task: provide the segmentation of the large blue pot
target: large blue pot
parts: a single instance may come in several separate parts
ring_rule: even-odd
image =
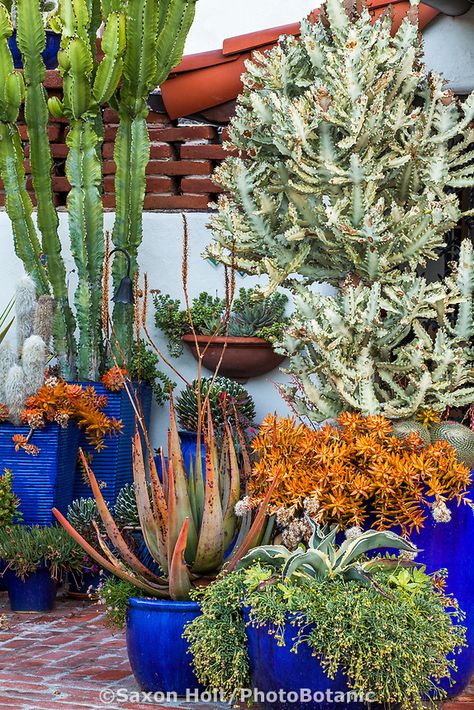
[[[39,447],[39,454],[34,456],[22,450],[16,451],[12,439],[13,435],[20,434],[27,436],[30,431],[29,427],[18,427],[6,422],[0,424],[0,468],[12,470],[13,477],[13,491],[20,500],[20,510],[23,516],[23,524],[48,526],[56,522],[50,510],[55,506],[65,515],[73,499],[73,489],[79,442],[79,431],[73,422],[65,430],[56,424],[48,424],[44,429],[36,430],[32,436],[31,443]]]
[[[412,533],[411,541],[422,551],[418,556],[416,561],[425,564],[428,572],[434,572],[443,568],[448,569],[447,592],[452,593],[467,616],[463,623],[467,628],[467,647],[455,658],[458,670],[452,675],[456,685],[451,688],[446,682],[441,684],[451,697],[459,694],[466,688],[474,674],[474,513],[468,505],[451,502],[448,506],[453,517],[449,523],[435,523],[430,513],[420,533]]]
[[[339,672],[333,681],[326,676],[318,660],[314,657],[308,645],[303,643],[299,646],[297,654],[291,652],[296,634],[295,629],[288,623],[284,634],[285,646],[280,646],[268,626],[255,627],[248,624],[246,628],[250,669],[251,687],[264,694],[267,702],[261,707],[267,707],[273,710],[326,710],[337,707],[354,710],[361,710],[367,707],[364,703],[358,702],[353,691],[349,689],[344,675]],[[244,623],[249,624],[249,609],[244,607]],[[301,696],[302,690],[308,693],[307,697]]]
[[[175,693],[179,696],[186,696],[188,690],[191,691],[201,689],[191,667],[191,656],[187,653],[189,649],[188,643],[182,637],[185,625],[195,619],[200,613],[199,605],[194,602],[183,602],[130,598],[127,616],[127,646],[130,664],[135,677],[142,690],[150,692]]]
[[[61,35],[50,30],[46,30],[46,46],[42,55],[45,66],[47,70],[57,69],[58,64],[58,52],[60,48]],[[19,69],[23,68],[22,56],[18,47],[15,30],[8,41],[9,46],[12,56],[15,68]]]
[[[91,383],[81,382],[83,386],[92,384],[98,395],[105,395],[107,399],[107,405],[104,412],[107,416],[122,420],[123,428],[122,433],[116,436],[108,437],[105,442],[106,448],[99,452],[87,441],[85,434],[81,434],[80,445],[85,453],[90,455],[92,461],[91,467],[99,483],[103,486],[101,491],[110,508],[114,505],[120,489],[127,484],[133,482],[132,457],[132,440],[135,430],[135,412],[125,389],[118,392],[111,392],[100,383]],[[90,497],[92,493],[89,485],[85,482],[83,468],[79,464],[76,471],[74,487],[74,499]],[[151,415],[152,393],[149,383],[143,383],[140,388],[140,395],[144,418],[148,428]]]
[[[54,607],[58,586],[56,581],[52,579],[49,568],[42,566],[36,572],[27,576],[23,582],[16,574],[11,571],[7,572],[7,586],[11,609],[14,612],[50,612]]]

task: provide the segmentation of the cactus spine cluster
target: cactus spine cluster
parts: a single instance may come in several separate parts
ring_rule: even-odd
[[[41,54],[45,46],[45,32],[39,0],[18,0],[16,18],[18,44],[23,55],[24,75],[14,69],[8,41],[13,29],[9,13],[0,0],[0,175],[5,185],[7,210],[12,223],[16,252],[33,278],[39,295],[53,294],[56,304],[54,330],[55,349],[65,376],[98,380],[104,354],[101,327],[101,300],[104,251],[101,156],[102,128],[102,108],[110,106],[119,112],[120,122],[115,152],[117,213],[113,236],[114,246],[127,249],[132,256],[134,269],[142,234],[141,224],[145,190],[145,171],[149,156],[149,141],[146,121],[148,95],[180,60],[185,40],[194,16],[196,0],[127,0],[123,2],[92,0],[61,0],[51,24],[62,36],[58,61],[64,89],[63,102],[55,96],[48,101],[44,87],[45,69]],[[76,314],[79,337],[76,344],[76,322],[69,304],[66,273],[58,233],[58,216],[54,205],[51,175],[52,160],[47,130],[48,108],[53,116],[66,119],[69,124],[67,142],[69,150],[66,169],[71,188],[67,201],[71,247],[79,280],[75,295]],[[30,146],[30,161],[37,204],[39,237],[32,218],[32,204],[25,187],[24,156],[16,121],[23,102]],[[114,314],[116,332],[126,357],[131,355],[133,310],[121,304]],[[119,255],[113,266],[115,285],[123,275],[123,261]],[[99,26],[103,26],[101,45],[103,57],[98,61],[96,47]]]
[[[229,157],[217,172],[217,180],[225,190],[212,225],[216,239],[208,249],[209,256],[230,265],[235,260],[240,271],[268,276],[267,295],[283,284],[293,292],[296,311],[280,349],[291,358],[289,370],[296,382],[286,390],[299,412],[320,421],[349,409],[398,419],[411,417],[421,406],[441,411],[448,406],[462,406],[474,400],[473,306],[474,262],[472,243],[464,241],[456,274],[437,284],[417,275],[417,268],[437,258],[447,233],[463,216],[454,189],[474,186],[474,94],[461,103],[446,88],[440,75],[427,75],[421,61],[422,47],[418,31],[416,0],[393,38],[391,15],[386,14],[375,22],[363,3],[327,0],[316,23],[303,22],[301,38],[283,37],[275,49],[248,62],[243,91],[230,132],[232,144],[241,152],[239,157]],[[333,293],[323,296],[315,286],[324,283],[334,286]]]
[[[53,309],[45,309],[45,304],[51,300],[44,297],[37,303],[34,283],[28,276],[24,276],[17,284],[15,295],[15,311],[17,330],[17,348],[16,353],[8,341],[3,341],[0,345],[0,403],[6,405],[8,412],[8,417],[11,422],[17,425],[21,423],[21,414],[25,406],[26,399],[37,392],[42,386],[44,382],[49,342],[44,340],[39,333],[35,331],[35,324],[41,322],[44,334],[52,331]],[[47,324],[47,313],[49,313],[50,320]],[[40,310],[44,311],[39,315]]]

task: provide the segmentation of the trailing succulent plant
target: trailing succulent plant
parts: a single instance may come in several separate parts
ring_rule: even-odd
[[[58,58],[65,98],[51,97],[48,102],[44,87],[45,67],[41,55],[47,43],[40,0],[16,0],[16,21],[17,41],[23,57],[24,73],[15,70],[8,43],[13,28],[7,7],[0,1],[0,84],[4,97],[0,104],[0,175],[5,185],[6,209],[12,224],[15,249],[35,283],[39,295],[53,294],[56,304],[54,326],[54,346],[65,377],[97,381],[104,361],[104,347],[101,329],[101,309],[104,250],[101,155],[100,146],[103,132],[102,107],[109,106],[118,111],[119,123],[114,156],[116,164],[116,217],[113,232],[113,245],[127,250],[132,258],[132,273],[136,272],[137,253],[142,237],[142,217],[145,189],[145,170],[151,153],[147,124],[147,96],[166,79],[171,69],[179,62],[194,15],[196,0],[171,0],[167,2],[152,0],[128,0],[124,3],[95,2],[87,4],[80,0],[60,0],[50,27],[61,34],[61,47]],[[59,223],[52,187],[52,160],[47,128],[49,110],[54,117],[65,119],[68,125],[66,173],[71,186],[67,200],[71,249],[79,282],[75,292],[78,334],[76,343],[76,322],[69,304],[66,272],[58,232]],[[130,358],[133,341],[133,309],[124,304],[115,304],[114,328],[127,362]],[[37,231],[32,216],[32,203],[26,188],[23,151],[17,124],[18,116],[23,103],[30,147],[29,157],[38,212]],[[113,265],[114,286],[118,286],[123,274],[123,254],[117,253]],[[97,34],[101,25],[101,53],[97,53]]]
[[[194,432],[198,430],[199,418],[199,411],[198,394],[199,392],[201,407],[208,398],[214,425],[218,431],[225,427],[225,421],[235,430],[237,422],[242,430],[247,429],[254,421],[256,415],[254,401],[244,386],[235,381],[218,375],[215,379],[211,377],[195,380],[180,393],[176,401],[176,410],[179,423],[182,429]]]
[[[240,525],[235,513],[235,506],[239,499],[241,473],[229,428],[225,427],[225,439],[219,455],[211,416],[208,407],[205,420],[206,457],[203,463],[200,446],[197,450],[195,467],[188,476],[182,454],[173,403],[171,403],[168,464],[162,459],[163,481],[159,479],[151,448],[147,445],[148,455],[148,473],[138,428],[133,441],[133,468],[136,500],[142,533],[151,559],[162,571],[157,573],[139,559],[127,543],[105,503],[99,485],[84,456],[82,458],[110,545],[99,533],[99,541],[102,554],[89,544],[58,510],[53,510],[57,519],[90,556],[101,566],[121,579],[134,585],[153,597],[186,600],[195,586],[210,583],[223,569],[226,550],[235,542],[227,568],[232,569],[240,558],[256,545],[267,539],[272,527],[266,521],[267,498],[254,517],[250,509]],[[247,475],[248,457],[243,457]]]
[[[46,295],[37,301],[35,285],[28,276],[23,276],[17,284],[14,301],[17,336],[16,352],[9,341],[0,342],[0,402],[5,408],[2,414],[2,420],[7,419],[18,425],[28,397],[37,393],[44,383],[49,341],[45,341],[36,330],[37,326],[46,338],[52,327],[52,299]]]
[[[290,357],[289,371],[296,381],[285,392],[299,413],[321,421],[348,409],[400,419],[410,418],[423,406],[442,412],[447,406],[470,404],[474,397],[473,311],[474,263],[472,243],[464,241],[456,273],[441,283],[431,284],[417,274],[419,267],[438,257],[446,234],[463,216],[455,189],[474,185],[474,94],[462,102],[446,89],[442,77],[424,72],[417,18],[417,4],[414,0],[398,31],[392,36],[392,18],[388,12],[375,21],[364,3],[326,0],[318,19],[302,22],[301,38],[282,37],[273,51],[254,55],[243,78],[244,86],[230,130],[230,145],[241,154],[227,159],[217,171],[216,180],[225,189],[211,225],[215,238],[206,255],[244,272],[268,276],[267,296],[283,285],[293,293],[295,312],[278,349]],[[320,294],[314,285],[329,282],[336,289],[329,295]]]

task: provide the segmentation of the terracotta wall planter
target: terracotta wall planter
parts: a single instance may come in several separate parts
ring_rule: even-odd
[[[206,349],[203,359],[203,365],[209,371],[214,372],[220,360],[224,346],[226,346],[221,365],[219,369],[219,374],[236,380],[240,382],[245,382],[249,379],[263,375],[273,370],[284,361],[285,357],[274,352],[271,343],[263,339],[254,337],[231,337],[198,335],[197,340],[202,353]],[[195,358],[198,359],[194,334],[183,336],[183,341],[187,344]]]

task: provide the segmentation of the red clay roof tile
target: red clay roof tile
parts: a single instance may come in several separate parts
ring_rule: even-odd
[[[186,56],[161,88],[164,103],[169,116],[173,119],[198,113],[234,100],[242,90],[241,76],[245,68],[245,61],[251,57],[253,50],[265,51],[273,47],[282,34],[300,35],[300,23],[296,23],[226,39],[223,44],[223,49]],[[391,5],[393,9],[393,31],[396,32],[410,7],[409,0],[369,0],[369,4],[374,13],[374,17],[378,17]],[[420,3],[419,10],[419,26],[422,31],[440,12]],[[317,9],[310,15],[317,16]]]

